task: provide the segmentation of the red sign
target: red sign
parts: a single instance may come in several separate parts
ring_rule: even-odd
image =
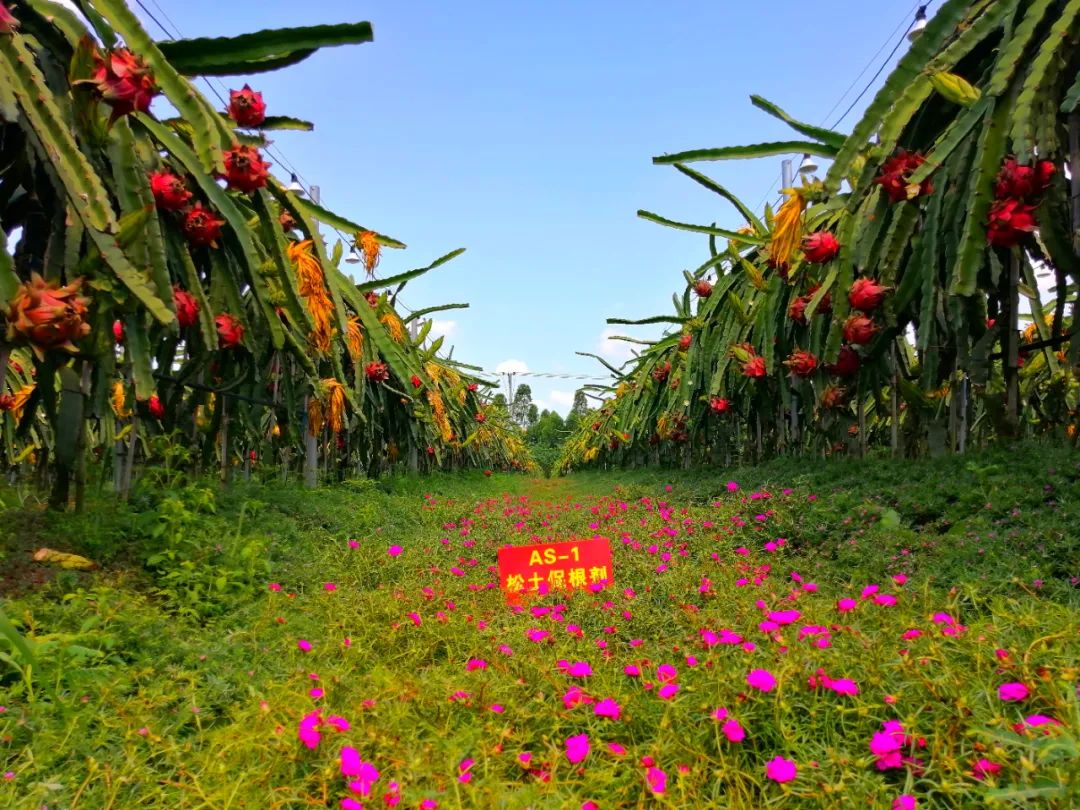
[[[499,572],[502,590],[509,596],[514,597],[529,593],[541,594],[610,584],[613,580],[613,566],[609,540],[605,538],[500,548],[498,552]]]

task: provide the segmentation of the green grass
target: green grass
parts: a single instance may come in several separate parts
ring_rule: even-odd
[[[1080,455],[1029,447],[933,462],[784,462],[738,471],[589,473],[552,481],[478,474],[351,483],[312,492],[255,484],[219,494],[207,487],[140,491],[130,507],[102,502],[80,517],[15,506],[5,514],[2,565],[24,569],[27,551],[42,544],[93,557],[104,570],[13,582],[3,609],[31,641],[36,661],[31,673],[0,631],[0,774],[0,806],[22,808],[336,808],[349,794],[337,760],[342,746],[352,747],[381,774],[364,806],[378,807],[397,782],[403,808],[436,799],[439,807],[712,807],[889,807],[902,792],[918,797],[920,807],[1040,806],[1066,808],[1080,804],[1080,588]],[[612,539],[616,584],[605,592],[539,597],[515,611],[491,584],[496,548],[505,543],[588,537],[597,532]],[[908,766],[880,772],[868,744],[886,721],[896,719],[911,737]],[[349,731],[326,731],[316,751],[299,743],[297,724],[315,709],[348,720]],[[589,703],[568,708],[563,700],[575,684],[593,699],[613,698],[622,708],[618,721],[594,715]],[[765,764],[778,755],[796,762],[799,776],[784,785],[766,779]],[[711,715],[722,706],[747,729],[743,742],[731,743]],[[766,633],[759,599],[770,610],[797,609],[798,622]],[[661,700],[655,667],[665,662],[678,668],[676,696]],[[856,697],[808,685],[820,672],[858,684]],[[702,630],[730,629],[755,646],[705,644]],[[580,765],[567,761],[565,740],[586,733],[592,750]],[[771,670],[779,686],[766,694],[747,687],[748,671]],[[996,690],[1006,682],[1023,682],[1032,693],[1020,703],[1002,702]],[[580,681],[559,671],[559,660],[589,662],[594,674]],[[890,607],[859,596],[872,583],[897,599]],[[971,768],[981,758],[1002,766],[996,776],[978,781]],[[654,794],[645,779],[651,766],[666,773],[666,791]],[[1013,729],[1031,715],[1048,715],[1060,725]],[[947,636],[933,617],[943,612],[965,629]],[[526,638],[530,628],[552,634],[538,644]],[[840,598],[855,598],[855,611],[838,613]],[[471,780],[459,781],[459,764],[468,758]],[[799,639],[805,626],[829,631]],[[561,607],[540,617],[532,607]]]

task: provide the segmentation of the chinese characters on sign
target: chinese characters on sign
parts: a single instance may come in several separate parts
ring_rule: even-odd
[[[541,594],[610,584],[613,578],[612,557],[608,538],[597,539],[501,548],[498,553],[499,572],[502,589],[510,598],[530,593]]]

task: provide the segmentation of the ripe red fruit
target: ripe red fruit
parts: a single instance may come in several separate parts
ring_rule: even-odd
[[[221,235],[221,227],[225,222],[208,209],[203,208],[201,203],[197,203],[187,212],[183,225],[184,235],[190,243],[196,246],[217,246],[217,240]]]
[[[872,279],[860,278],[855,281],[849,291],[848,297],[852,308],[865,312],[870,312],[880,306],[889,288],[876,284]]]
[[[481,411],[476,413],[474,417],[476,422],[481,423],[486,422],[486,414]]]
[[[691,334],[684,334],[680,339],[678,345],[678,350],[683,352],[687,351],[690,347],[693,339]]]
[[[800,349],[793,352],[784,363],[792,375],[805,378],[811,376],[817,368],[818,362],[816,357],[811,353]]]
[[[135,111],[148,112],[152,100],[159,92],[151,70],[143,59],[126,48],[117,48],[103,56],[99,53],[94,54],[95,68],[90,80],[101,98],[113,108],[110,123],[125,115]]]
[[[416,375],[412,375],[411,379],[410,381],[414,388],[419,389],[422,385],[422,380]]]
[[[836,362],[827,366],[827,370],[833,375],[841,377],[849,377],[858,372],[861,364],[861,360],[857,352],[850,346],[842,346]]]
[[[244,145],[235,145],[224,153],[225,177],[229,190],[238,190],[245,193],[250,193],[266,185],[269,175],[268,169],[271,164],[264,161],[259,151],[256,147]]]
[[[112,330],[115,342],[119,344],[124,342],[124,327],[121,320],[115,320],[112,326]]]
[[[386,363],[376,361],[368,364],[365,368],[365,373],[369,381],[374,382],[383,382],[389,379],[389,370]]]
[[[159,397],[155,394],[150,397],[147,404],[149,412],[153,418],[160,421],[165,417],[165,410],[164,406],[161,402]]]
[[[174,286],[173,290],[177,320],[181,328],[185,328],[191,326],[196,323],[199,309],[199,305],[195,297],[188,292],[177,286]]]
[[[1019,199],[1042,195],[1047,189],[1056,170],[1055,165],[1049,161],[1040,161],[1035,167],[1018,164],[1014,158],[1008,158],[1004,162],[995,180],[994,193],[999,200],[1008,198]]]
[[[652,370],[651,375],[656,382],[664,382],[670,373],[672,367],[670,362],[666,362],[657,366]]]
[[[237,347],[241,344],[245,330],[242,324],[234,317],[226,313],[216,315],[215,322],[219,338],[219,346],[223,349],[229,349]]]
[[[808,235],[803,239],[802,248],[805,257],[808,262],[820,264],[829,262],[836,257],[840,249],[840,244],[834,235],[826,231],[820,231]]]
[[[266,105],[263,100],[262,93],[254,91],[246,83],[241,90],[230,90],[230,101],[228,111],[229,116],[241,127],[258,127],[265,121]]]
[[[921,196],[926,196],[933,193],[933,185],[929,179],[923,180],[918,187],[911,188],[910,175],[925,162],[925,157],[918,153],[911,153],[901,150],[895,156],[890,158],[882,165],[882,174],[875,178],[874,182],[881,185],[891,202],[896,203],[915,199]]]
[[[10,12],[5,3],[0,2],[0,33],[7,34],[13,33],[19,28],[19,22]]]
[[[713,289],[713,285],[709,282],[705,280],[698,280],[693,286],[695,293],[701,298],[708,298],[712,293]]]
[[[1012,247],[1019,244],[1024,234],[1034,232],[1036,225],[1034,214],[1035,207],[1024,203],[1017,199],[1003,199],[995,202],[989,213],[987,231],[988,242],[995,247]]]
[[[764,358],[760,356],[753,356],[748,361],[743,364],[742,371],[743,375],[750,378],[757,378],[764,377],[767,373],[767,368]]]
[[[721,397],[713,396],[709,402],[709,406],[712,412],[720,414],[725,413],[730,409],[730,400]]]
[[[843,327],[843,337],[848,343],[856,345],[865,345],[876,335],[880,328],[868,317],[856,314],[848,318]]]
[[[805,316],[805,310],[810,300],[808,297],[797,297],[790,304],[788,310],[788,317],[800,325],[807,326],[807,320]]]
[[[186,207],[193,194],[187,189],[182,178],[167,170],[159,170],[150,174],[149,178],[156,206],[159,210],[172,211],[179,211]]]

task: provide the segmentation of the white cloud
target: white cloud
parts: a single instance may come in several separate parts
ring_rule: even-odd
[[[527,364],[523,361],[515,359],[507,359],[499,363],[495,369],[496,373],[522,373],[529,371]]]
[[[613,340],[613,336],[620,334],[619,330],[609,327],[603,330],[597,346],[597,352],[606,359],[617,365],[627,361],[632,358],[632,344],[625,341]]]
[[[440,337],[450,338],[456,334],[459,326],[458,322],[451,320],[439,320],[437,319],[432,321],[432,326],[429,335],[430,339],[436,339]]]
[[[550,399],[553,405],[568,408],[573,405],[574,397],[574,392],[571,392],[559,390],[552,390],[550,393]]]

